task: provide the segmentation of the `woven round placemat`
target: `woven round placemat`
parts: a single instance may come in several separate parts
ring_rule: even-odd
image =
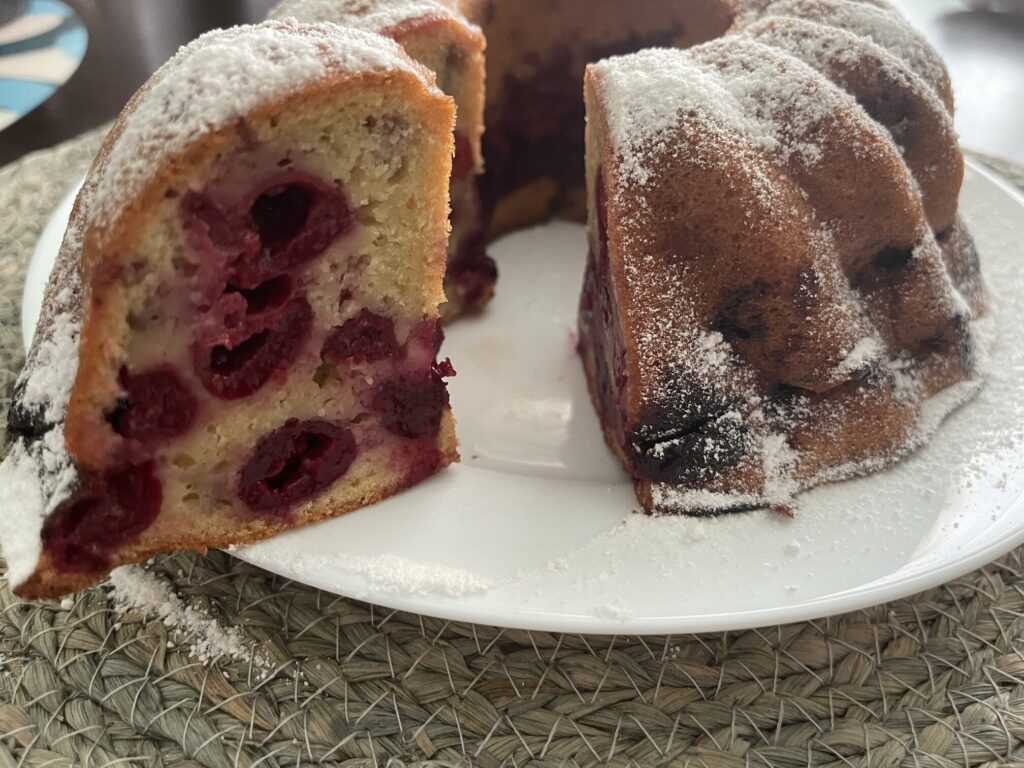
[[[1002,560],[938,589],[877,608],[807,623],[714,635],[662,637],[597,637],[505,630],[393,612],[282,580],[221,553],[172,555],[154,560],[147,569],[188,604],[240,636],[262,662],[195,658],[190,639],[152,615],[117,610],[101,587],[59,603],[30,604],[20,601],[0,582],[0,766],[313,766],[702,766],[709,768],[826,766],[931,768],[1024,765],[1024,549]],[[86,167],[101,138],[96,132],[0,169],[0,391],[7,391],[22,361],[18,309],[24,271],[36,238],[58,199]],[[993,161],[997,168],[1024,188],[1024,171]]]

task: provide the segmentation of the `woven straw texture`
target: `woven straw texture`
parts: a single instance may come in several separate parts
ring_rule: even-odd
[[[290,583],[219,553],[201,557],[185,553],[158,559],[148,569],[183,599],[240,634],[266,663],[262,666],[220,658],[204,664],[190,651],[190,640],[152,616],[117,611],[102,588],[87,591],[63,603],[20,603],[0,581],[0,767],[45,765],[254,766],[702,766],[710,768],[827,766],[933,768],[1024,765],[1024,549],[969,576],[911,599],[821,621],[718,635],[662,637],[596,637],[502,630],[392,612]],[[35,241],[54,204],[90,161],[100,136],[93,133],[0,170],[0,386],[6,392],[21,363],[19,305],[24,269]],[[1024,187],[1024,173],[1003,165],[1000,169]]]

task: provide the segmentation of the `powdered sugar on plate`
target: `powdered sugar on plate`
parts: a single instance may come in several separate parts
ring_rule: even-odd
[[[275,563],[296,565],[305,573],[329,572],[336,569],[360,576],[371,589],[393,595],[439,595],[447,597],[460,597],[484,592],[495,586],[494,580],[461,568],[455,568],[437,563],[411,559],[391,553],[375,555],[357,555],[341,553],[333,557],[300,555],[283,538],[232,549],[243,554],[246,559],[252,558],[269,568]]]
[[[810,167],[821,159],[821,150],[815,138],[839,103],[844,104],[852,99],[795,57],[741,35],[734,35],[686,50],[651,49],[634,54],[602,60],[590,67],[602,93],[610,140],[618,157],[619,183],[645,187],[661,156],[685,152],[699,158],[706,154],[705,142],[711,139],[716,147],[736,145],[737,151],[765,153],[781,166],[794,159]],[[694,121],[704,132],[679,130],[680,121]],[[764,192],[769,195],[770,185],[766,180]]]

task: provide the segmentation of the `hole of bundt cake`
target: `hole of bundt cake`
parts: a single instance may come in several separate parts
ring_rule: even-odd
[[[310,421],[302,422],[294,419],[261,440],[240,475],[239,496],[252,511],[279,513],[329,486],[348,471],[357,454],[355,437],[349,429],[324,421]]]
[[[188,432],[195,422],[198,406],[197,401],[176,371],[168,364],[138,373],[130,373],[123,367],[118,378],[125,394],[114,411],[108,418],[115,431],[125,438],[149,443],[178,437]]]
[[[378,386],[372,398],[371,408],[381,419],[383,424],[388,431],[405,438],[416,439],[436,435],[439,430],[443,413],[450,403],[444,378],[454,376],[455,372],[449,360],[432,365],[432,370],[425,375],[403,375],[385,382]]]
[[[245,289],[229,284],[225,293],[238,293],[245,300],[247,313],[253,315],[280,308],[286,303],[291,296],[292,290],[292,280],[286,274],[270,279],[251,289]]]
[[[342,326],[333,328],[324,343],[322,354],[324,360],[334,363],[346,362],[354,364],[369,363],[397,355],[401,349],[396,338],[393,320],[377,314],[365,308],[359,314],[345,322]]]
[[[273,320],[269,326],[252,333],[237,343],[228,344],[222,343],[204,344],[198,341],[195,347],[195,365],[197,374],[206,389],[212,394],[223,399],[236,399],[251,395],[263,386],[275,372],[289,367],[299,355],[311,331],[313,315],[312,309],[306,298],[298,298],[291,301]]]
[[[472,146],[468,138],[462,133],[457,130],[454,134],[454,145],[455,145],[452,169],[452,181],[458,182],[468,179],[472,174],[475,163],[473,155]]]
[[[162,488],[152,461],[141,465],[131,466],[105,474],[102,478],[91,480],[79,495],[57,510],[47,523],[43,536],[46,549],[57,570],[75,572],[93,572],[108,568],[113,552],[135,539],[153,523],[159,513],[162,502]]]
[[[896,272],[902,270],[910,261],[912,257],[912,251],[898,248],[887,248],[880,252],[873,258],[872,263],[878,269],[888,272]]]

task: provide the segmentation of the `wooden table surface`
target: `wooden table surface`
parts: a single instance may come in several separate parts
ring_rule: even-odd
[[[83,65],[57,93],[26,116],[0,133],[0,166],[30,151],[50,146],[115,117],[131,95],[177,48],[208,29],[261,20],[275,0],[67,0],[83,19],[91,37]],[[893,0],[925,33],[945,57],[950,70],[957,99],[957,128],[966,147],[1024,164],[1024,18],[971,11],[966,0]]]

